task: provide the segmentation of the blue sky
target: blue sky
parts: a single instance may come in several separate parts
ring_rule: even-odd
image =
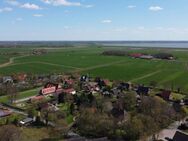
[[[0,40],[188,40],[188,0],[0,0]]]

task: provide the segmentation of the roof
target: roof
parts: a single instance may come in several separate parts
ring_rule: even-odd
[[[38,95],[40,96],[36,96],[31,99],[33,100],[40,100],[44,99],[44,96],[42,95]]]
[[[174,136],[173,139],[173,141],[188,141],[188,135],[179,131],[177,131]]]
[[[70,79],[67,79],[64,81],[70,85],[74,84],[74,80]]]
[[[142,56],[144,54],[138,53],[133,53],[129,55],[132,57],[138,58]]]
[[[4,117],[10,115],[12,112],[10,110],[6,110],[0,109],[0,117]]]
[[[76,91],[72,88],[69,89],[64,89],[62,90],[64,93],[71,94]]]

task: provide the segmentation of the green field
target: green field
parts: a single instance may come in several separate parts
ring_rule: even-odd
[[[17,95],[16,100],[18,100],[30,97],[37,95],[39,92],[40,88],[36,88],[34,89],[29,90],[22,92],[21,92]],[[0,98],[0,102],[4,102],[5,103],[9,101],[9,100],[8,96],[1,96]]]
[[[82,48],[62,48],[50,49],[48,54],[43,55],[39,56],[28,56],[15,59],[14,58],[14,62],[6,66],[0,67],[0,75],[7,75],[22,72],[40,74],[50,73],[79,72],[83,74],[87,73],[93,76],[99,76],[113,80],[123,80],[141,84],[149,84],[153,81],[155,81],[159,87],[171,88],[173,87],[174,89],[181,88],[184,92],[188,92],[188,50],[166,49],[132,49],[124,47],[109,48],[105,47],[97,48],[99,47],[84,47]],[[100,54],[105,50],[110,50],[112,49],[125,50],[129,52],[155,53],[160,52],[168,52],[173,54],[177,57],[177,61],[155,60],[147,60],[135,59],[128,57],[108,56],[104,56]],[[6,56],[0,55],[0,64],[2,64],[8,60]],[[19,52],[23,52],[27,53],[28,50],[22,48]],[[2,50],[6,53],[6,48]],[[19,49],[14,49],[14,51],[19,51]]]

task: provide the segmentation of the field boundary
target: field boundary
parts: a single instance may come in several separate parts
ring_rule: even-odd
[[[29,62],[17,63],[13,63],[6,66],[0,67],[1,68],[11,66],[21,65],[28,64],[33,64],[31,63],[36,64],[44,64],[54,66],[63,67],[75,69],[82,69],[77,67],[64,65],[51,63],[47,62],[37,61],[32,61],[34,62]]]
[[[145,78],[152,76],[162,71],[160,70],[150,73],[147,74],[137,78],[130,80],[130,82],[133,82],[144,79]]]
[[[92,70],[105,67],[111,66],[116,64],[120,64],[126,62],[126,63],[129,61],[123,60],[119,61],[118,61],[105,64],[96,65],[91,67],[83,68],[79,70],[72,71],[72,73],[77,73],[85,71]]]

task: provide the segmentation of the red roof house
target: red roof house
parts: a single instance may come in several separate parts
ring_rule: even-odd
[[[133,53],[129,55],[134,58],[139,58],[144,55],[140,53]]]

